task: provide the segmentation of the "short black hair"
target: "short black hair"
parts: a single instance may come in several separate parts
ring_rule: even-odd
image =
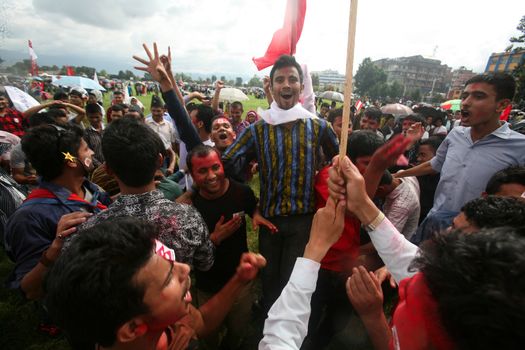
[[[239,101],[235,101],[231,103],[230,108],[230,109],[233,108],[241,108],[239,109],[243,110],[243,104]]]
[[[63,90],[58,90],[53,96],[53,100],[59,100],[68,99],[69,97],[69,95]]]
[[[331,106],[327,103],[324,102],[321,104],[321,108],[325,107],[323,108],[328,108]]]
[[[360,157],[368,156],[372,156],[377,149],[384,145],[384,140],[374,132],[369,130],[359,130],[354,132],[348,137],[347,152],[347,156],[354,162]]]
[[[382,115],[382,113],[380,109],[372,106],[373,107],[369,107],[365,110],[364,115],[368,118],[376,120],[378,122],[380,122]]]
[[[196,108],[198,112],[197,113],[196,118],[203,123],[204,128],[207,133],[211,133],[212,120],[214,117],[214,113],[212,108],[203,104],[199,104]]]
[[[102,151],[107,165],[124,184],[131,187],[138,187],[146,185],[153,181],[155,172],[159,166],[158,161],[159,154],[164,154],[165,150],[164,144],[158,135],[149,127],[143,123],[133,118],[124,117],[113,121],[105,130],[102,140]]]
[[[83,130],[77,127],[68,125],[61,127],[50,125],[40,125],[29,129],[23,137],[21,142],[23,151],[39,175],[46,181],[50,181],[61,175],[63,171],[63,167],[66,161],[63,153],[69,153],[77,158],[83,135]]]
[[[116,89],[113,93],[113,95],[124,95],[123,91],[117,90]]]
[[[85,107],[86,114],[92,114],[97,113],[102,114],[102,111],[100,105],[97,103],[87,103]]]
[[[328,114],[327,120],[332,124],[334,123],[336,118],[339,117],[343,118],[342,117],[343,113],[343,109],[342,108],[338,108],[336,109],[332,109]]]
[[[118,112],[122,111],[122,112],[124,111],[124,107],[120,104],[115,104],[110,107],[110,108],[112,112]]]
[[[486,192],[490,195],[496,194],[501,190],[501,186],[507,184],[519,184],[525,186],[525,167],[521,166],[514,166],[499,171],[494,174],[489,180],[486,186]]]
[[[469,222],[480,228],[502,227],[503,226],[516,227],[525,226],[525,202],[519,199],[512,197],[506,197],[489,195],[489,196],[474,199],[466,203],[461,209]]]
[[[500,227],[485,229],[473,234],[466,234],[457,230],[447,234],[439,234],[421,245],[419,254],[412,263],[412,267],[420,270],[424,275],[428,286],[436,302],[443,326],[459,349],[517,349],[522,347],[525,340],[525,279],[525,233],[523,228]]]
[[[217,149],[208,145],[200,144],[192,149],[188,154],[186,158],[186,164],[188,168],[189,173],[191,174],[192,172],[192,159],[195,157],[205,157],[214,151],[219,157],[221,160],[221,156]]]
[[[289,67],[295,67],[297,70],[299,74],[300,83],[302,84],[304,79],[302,69],[299,63],[296,61],[294,56],[286,55],[281,55],[274,64],[271,70],[270,75],[270,82],[273,86],[273,79],[275,71],[282,68]]]
[[[47,111],[49,112],[41,112],[31,115],[28,119],[30,128],[35,127],[41,125],[51,124],[55,124],[55,120],[54,117],[51,117],[51,111]],[[64,110],[60,110],[61,112],[65,114]]]
[[[54,321],[64,330],[73,344],[99,344],[107,348],[115,343],[117,329],[133,317],[150,312],[143,300],[146,286],[138,283],[135,278],[140,269],[144,267],[153,255],[155,243],[154,238],[157,234],[155,225],[130,217],[111,219],[85,230],[73,240],[69,248],[63,251],[48,273],[44,284],[47,294],[45,300],[45,304]]]
[[[423,145],[427,145],[431,147],[434,151],[434,153],[435,153],[441,144],[443,140],[443,139],[437,136],[432,136],[428,138],[420,141],[419,145],[421,146]]]
[[[403,120],[409,120],[422,123],[422,125],[426,125],[427,124],[425,118],[419,113],[414,113],[404,117]]]
[[[486,83],[493,86],[496,92],[496,99],[499,100],[504,99],[508,99],[512,100],[514,96],[516,89],[516,82],[514,78],[510,75],[505,73],[486,73],[477,75],[471,78],[465,83],[465,87],[471,84],[476,83]]]

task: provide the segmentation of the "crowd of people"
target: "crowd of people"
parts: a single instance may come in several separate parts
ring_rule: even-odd
[[[100,93],[79,88],[56,92],[53,100],[21,112],[11,107],[8,96],[0,94],[0,211],[3,247],[15,266],[5,286],[20,291],[27,299],[37,301],[50,322],[59,326],[74,349],[243,349],[249,324],[259,315],[264,321],[258,349],[323,349],[358,316],[371,344],[375,349],[520,349],[525,331],[525,286],[521,279],[525,271],[525,138],[498,117],[511,102],[515,91],[515,79],[505,74],[476,75],[465,84],[460,111],[439,118],[431,108],[415,109],[416,113],[400,118],[384,114],[375,106],[351,113],[345,157],[338,157],[344,110],[321,102],[318,107],[302,105],[303,71],[293,56],[283,55],[275,62],[263,88],[270,108],[260,114],[245,110],[242,102],[233,102],[227,109],[218,102],[223,83],[218,81],[211,99],[198,92],[183,96],[172,73],[171,53],[160,55],[155,43],[152,50],[144,44],[145,57],[134,56],[140,70],[147,72],[158,84],[162,98],[154,95],[148,117],[138,100],[126,105],[121,91],[114,92],[112,105],[105,111]],[[258,233],[259,253],[248,252],[246,214]],[[384,313],[384,296],[397,288],[399,297],[392,315]],[[258,173],[260,193],[255,193],[248,183]],[[262,294],[256,294],[256,279],[261,281]]]

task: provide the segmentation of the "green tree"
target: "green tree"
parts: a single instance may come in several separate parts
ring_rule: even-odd
[[[236,77],[235,82],[235,86],[239,87],[242,86],[243,81],[242,77]]]
[[[25,59],[25,60],[17,62],[9,67],[6,68],[6,72],[15,74],[20,75],[25,75],[30,71],[31,67],[31,62],[29,59]]]
[[[104,69],[102,69],[98,74],[100,76],[108,77],[106,76],[108,76],[108,72]]]
[[[522,60],[515,68],[512,73],[513,76],[516,80],[517,85],[517,89],[514,101],[518,103],[525,101],[525,60]],[[518,46],[514,48],[513,52],[517,52],[525,49],[525,16],[523,16],[520,21],[516,29],[520,32],[520,36],[512,37],[510,39],[511,44],[510,48],[511,50],[514,45]]]
[[[397,99],[402,96],[403,91],[403,87],[399,82],[395,81],[389,86],[389,90],[388,94],[391,98],[396,99]]]
[[[4,61],[0,56],[0,66]]]
[[[220,79],[221,81],[226,82],[226,77],[225,76],[221,76]]]
[[[216,75],[212,75],[211,80],[213,82],[217,81],[217,76]]]
[[[411,91],[409,95],[413,102],[420,102],[421,98],[421,93],[419,89],[415,89]]]
[[[312,86],[317,87],[319,86],[319,75],[314,73],[315,74],[311,74],[312,82]]]
[[[360,95],[367,95],[371,93],[378,93],[384,88],[381,84],[386,83],[387,79],[387,74],[380,68],[373,64],[370,58],[365,58],[359,66],[355,76],[354,75],[356,90]]]
[[[255,75],[248,81],[247,85],[251,87],[262,87],[263,85],[263,84],[260,78],[256,75]]]

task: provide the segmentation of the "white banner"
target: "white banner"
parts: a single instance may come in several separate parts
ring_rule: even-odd
[[[16,109],[21,112],[24,112],[28,109],[34,106],[39,105],[39,102],[31,96],[18,88],[11,86],[5,86],[5,89],[15,108]]]

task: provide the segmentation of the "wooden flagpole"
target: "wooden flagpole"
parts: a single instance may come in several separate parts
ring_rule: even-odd
[[[354,53],[356,29],[356,21],[358,0],[351,0],[349,22],[347,49],[346,76],[346,81],[344,93],[344,104],[342,120],[342,127],[339,154],[341,160],[346,155],[348,135],[348,127],[350,116],[351,98],[353,87],[353,69]]]

